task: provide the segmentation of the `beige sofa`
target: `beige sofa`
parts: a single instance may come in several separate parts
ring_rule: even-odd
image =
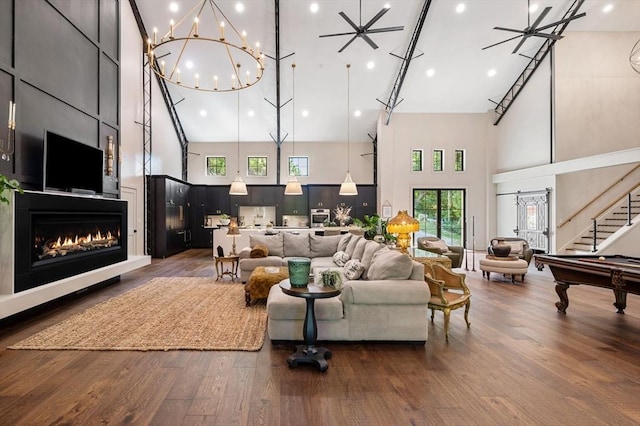
[[[316,300],[315,309],[318,328],[318,340],[349,341],[402,341],[425,344],[428,334],[428,324],[427,319],[430,291],[424,280],[424,266],[399,251],[357,235],[349,234],[333,236],[297,235],[284,233],[276,236],[257,236],[251,241],[251,245],[262,244],[268,247],[269,255],[262,258],[250,258],[250,248],[241,250],[239,263],[242,273],[250,275],[250,268],[260,266],[284,266],[290,257],[311,257],[311,269],[316,281],[320,283],[320,273],[327,269],[338,270],[342,277],[342,295],[333,298]],[[267,303],[269,339],[276,341],[303,341],[303,326],[306,309],[305,299],[287,295],[275,284],[269,292]],[[307,247],[303,246],[306,237]]]

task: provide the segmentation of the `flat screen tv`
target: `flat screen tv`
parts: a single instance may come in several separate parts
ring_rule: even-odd
[[[49,131],[45,130],[44,134],[43,175],[43,191],[61,191],[95,195],[103,195],[104,157],[103,150]]]

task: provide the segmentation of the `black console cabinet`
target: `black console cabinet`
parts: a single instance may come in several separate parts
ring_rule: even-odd
[[[184,182],[168,176],[150,176],[149,181],[151,192],[151,199],[149,204],[150,242],[151,255],[155,258],[163,258],[185,250],[191,247],[191,206],[189,198],[190,185]]]

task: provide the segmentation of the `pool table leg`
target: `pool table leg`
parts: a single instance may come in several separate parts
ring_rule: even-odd
[[[555,289],[561,301],[556,302],[555,305],[558,311],[566,314],[566,310],[569,305],[569,300],[567,294],[567,289],[569,288],[569,284],[557,282]]]
[[[616,301],[612,304],[617,308],[617,313],[624,314],[624,310],[626,307],[626,305],[627,291],[613,290],[614,292],[615,297]]]

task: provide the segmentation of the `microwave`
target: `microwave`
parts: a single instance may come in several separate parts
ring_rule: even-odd
[[[331,221],[331,209],[310,209],[310,227],[322,227],[325,221]]]

